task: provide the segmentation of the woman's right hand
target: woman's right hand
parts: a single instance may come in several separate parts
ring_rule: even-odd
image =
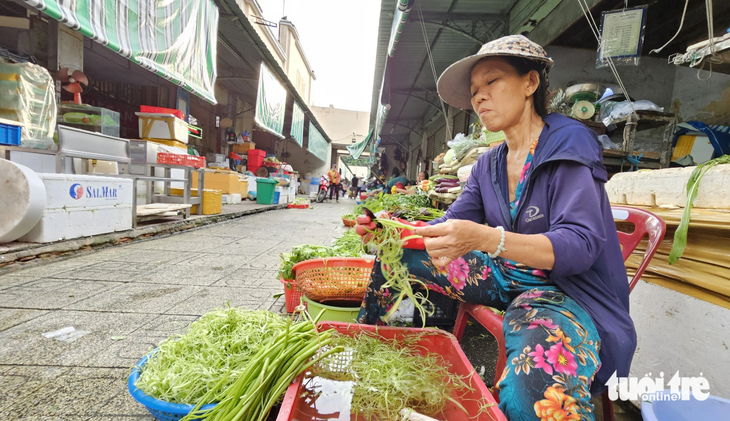
[[[369,241],[369,236],[372,236],[372,231],[378,230],[376,223],[367,215],[361,215],[356,218],[356,225],[355,229],[357,234],[361,236],[365,242]]]
[[[372,239],[373,232],[380,229],[374,221],[367,215],[360,215],[356,220],[357,224],[355,228],[357,233],[361,236],[364,242],[368,242]],[[404,239],[403,248],[424,250],[425,246],[422,238],[412,238],[405,240],[405,239],[414,235],[413,230],[401,229],[400,230],[401,239]],[[419,227],[425,227],[429,225],[422,221],[410,222],[406,220],[397,218],[392,218],[390,214],[386,211],[381,211],[376,216],[380,218],[394,219],[404,224],[413,226],[414,228]]]

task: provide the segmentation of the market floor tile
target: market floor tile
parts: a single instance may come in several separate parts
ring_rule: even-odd
[[[0,416],[4,419],[82,421],[136,420],[152,421],[153,417],[128,394],[126,381],[130,367],[171,335],[183,333],[187,326],[207,311],[229,304],[278,312],[284,311],[283,287],[278,279],[279,255],[300,244],[328,244],[345,230],[338,216],[351,210],[355,202],[316,205],[316,210],[279,210],[250,216],[173,235],[83,252],[65,260],[41,259],[29,267],[0,275],[0,397]],[[66,327],[89,332],[70,343],[44,337],[43,333],[55,331]]]
[[[120,282],[93,281],[91,280],[42,278],[34,280],[5,289],[0,292],[0,308],[51,309],[58,309],[119,286]]]
[[[228,302],[232,306],[238,306],[254,310],[268,310],[275,300],[274,295],[281,291],[269,290],[263,290],[259,288],[210,287],[202,289],[186,300],[177,304],[171,309],[167,311],[167,314],[191,314],[202,315],[216,308],[223,308]]]
[[[91,298],[75,302],[63,308],[70,310],[82,310],[104,312],[123,312],[157,314],[163,313],[174,306],[197,293],[202,287],[195,286],[168,284],[126,283],[105,291]]]
[[[117,338],[129,335],[144,325],[149,317],[148,315],[127,313],[122,314],[72,311],[52,311],[21,324],[0,332],[0,360],[4,364],[27,365],[91,366],[108,367],[127,367],[127,361],[117,361],[112,358],[100,358],[105,355],[114,356],[105,351],[117,343]],[[81,332],[78,338],[70,342],[54,338],[42,336],[65,328],[71,328]]]

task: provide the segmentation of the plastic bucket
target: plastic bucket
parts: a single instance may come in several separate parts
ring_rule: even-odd
[[[257,178],[256,182],[257,188],[257,204],[270,205],[274,203],[275,197],[275,188],[277,181],[266,178]]]
[[[360,310],[360,306],[358,302],[354,301],[347,301],[347,305],[353,305],[353,307],[344,307],[322,304],[312,300],[305,296],[302,296],[303,302],[306,304],[308,312],[314,317],[318,315],[323,311],[320,321],[333,321],[338,322],[353,323],[355,322]]]

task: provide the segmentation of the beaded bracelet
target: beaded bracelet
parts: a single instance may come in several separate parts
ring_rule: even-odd
[[[501,235],[500,242],[496,249],[495,253],[491,253],[489,252],[487,253],[490,258],[494,259],[498,257],[501,253],[502,252],[506,252],[506,249],[504,248],[505,240],[505,231],[503,227],[502,226],[498,226],[495,228],[499,230]]]

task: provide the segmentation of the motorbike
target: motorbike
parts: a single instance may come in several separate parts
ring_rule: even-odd
[[[316,198],[316,202],[318,203],[322,203],[327,197],[329,189],[329,184],[330,186],[329,180],[323,179],[325,180],[321,180]]]

